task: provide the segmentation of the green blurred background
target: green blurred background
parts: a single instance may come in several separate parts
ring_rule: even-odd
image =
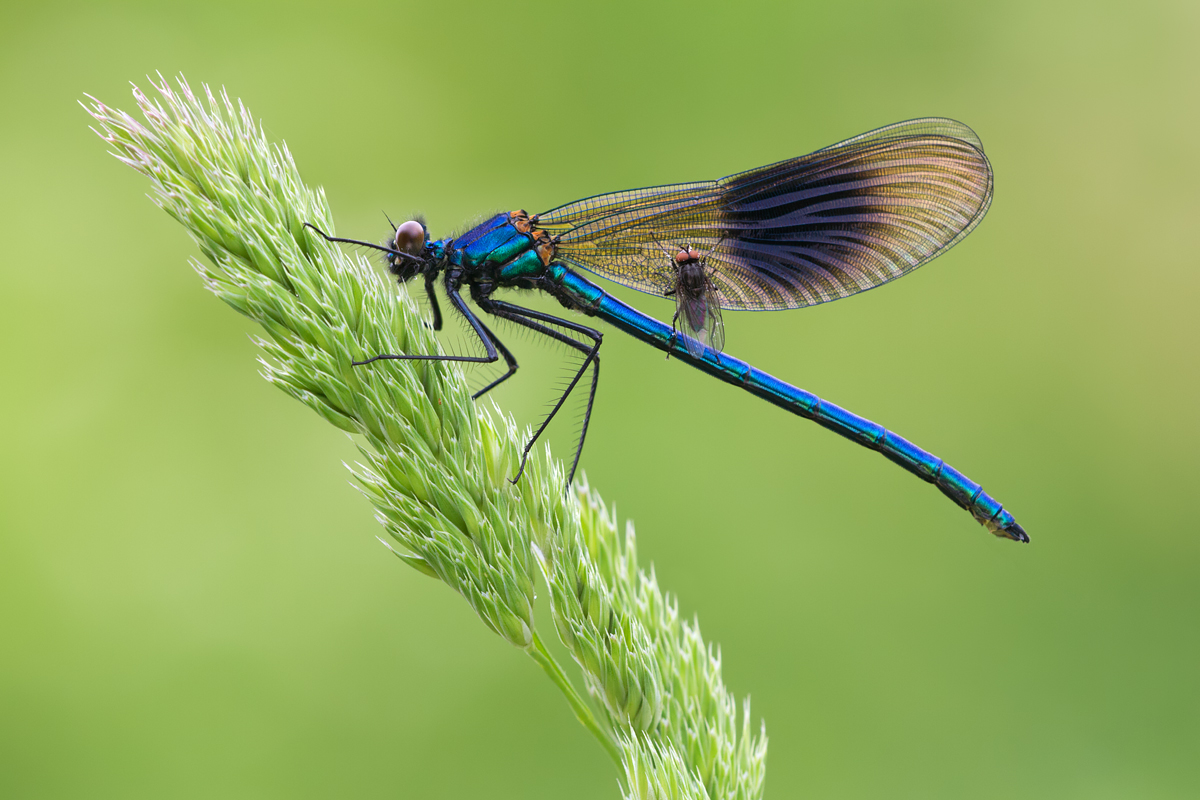
[[[984,483],[1032,533],[1030,547],[994,540],[937,492],[877,456],[611,331],[598,407],[583,462],[588,478],[638,526],[641,556],[723,651],[727,683],[768,723],[768,796],[839,798],[1189,798],[1200,796],[1200,546],[1196,533],[1200,171],[1200,7],[1196,3],[962,2],[497,4],[493,3],[236,3],[5,3],[0,21],[1,392],[0,397],[0,797],[214,797],[617,798],[617,774],[536,665],[483,628],[460,598],[386,554],[368,506],[346,483],[350,441],[258,377],[247,323],[206,293],[186,262],[196,252],[181,227],[147,201],[148,182],[107,155],[76,102],[85,91],[128,110],[128,82],[158,70],[229,88],[294,152],[306,180],[326,187],[342,235],[381,237],[386,222],[419,209],[443,236],[484,212],[522,207],[534,212],[605,190],[715,177],[806,152],[881,125],[926,114],[957,117],[977,129],[996,168],[996,199],[986,222],[949,254],[891,287],[804,312],[726,315],[728,351],[905,435]],[[565,371],[560,350],[513,336],[524,373],[496,395],[521,424],[535,423]],[[552,432],[556,452],[567,453],[575,430],[566,422]],[[668,302],[617,292],[663,318]]]

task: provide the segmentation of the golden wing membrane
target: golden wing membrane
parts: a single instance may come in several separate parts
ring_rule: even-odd
[[[980,222],[992,200],[992,171],[978,138],[967,126],[949,119],[929,118],[893,124],[803,156],[712,181],[644,188],[587,198],[539,215],[537,225],[557,237],[556,258],[638,290],[660,295],[672,290],[672,273],[663,257],[673,247],[695,247],[710,265],[721,308],[763,310],[795,308],[826,302],[878,286],[907,273],[953,246]]]

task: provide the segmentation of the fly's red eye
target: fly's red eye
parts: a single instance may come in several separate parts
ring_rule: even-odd
[[[675,255],[674,259],[678,265],[682,266],[692,260],[693,260],[692,252],[690,248],[682,249]]]
[[[395,240],[395,250],[415,256],[421,256],[424,250],[425,238],[424,228],[419,222],[411,220],[404,223],[396,229]]]

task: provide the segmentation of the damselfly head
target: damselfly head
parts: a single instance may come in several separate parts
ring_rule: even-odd
[[[426,262],[425,246],[427,238],[427,230],[420,220],[409,220],[396,228],[392,244],[395,252],[387,254],[390,270],[402,283],[410,280],[422,272]]]

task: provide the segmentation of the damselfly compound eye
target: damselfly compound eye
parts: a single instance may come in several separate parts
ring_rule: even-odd
[[[396,250],[414,256],[421,256],[424,250],[425,234],[423,226],[415,220],[411,220],[404,223],[397,228],[394,241]]]

